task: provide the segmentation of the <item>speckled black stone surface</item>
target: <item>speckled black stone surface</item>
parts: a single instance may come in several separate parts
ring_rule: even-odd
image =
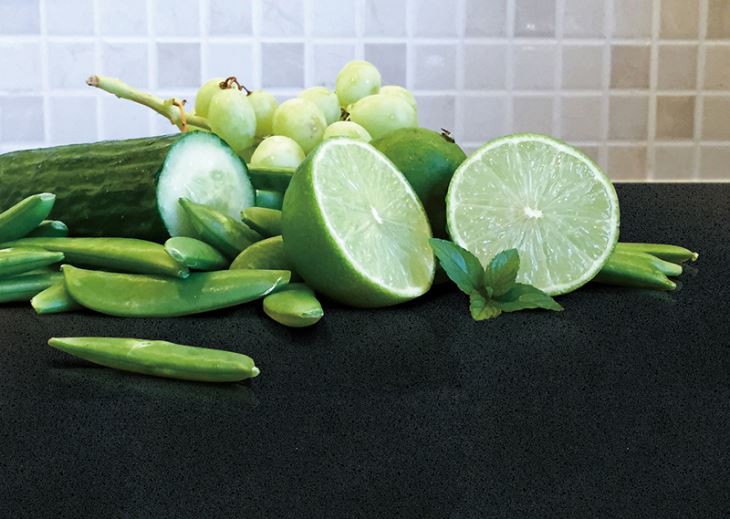
[[[561,299],[565,313],[531,312],[507,315],[492,322],[475,323],[468,316],[466,298],[449,288],[404,306],[377,312],[327,306],[327,317],[313,330],[289,331],[266,319],[257,304],[199,317],[164,320],[122,320],[86,313],[37,317],[27,305],[0,307],[0,517],[454,517],[728,517],[730,458],[730,185],[620,185],[623,241],[679,242],[701,252],[700,261],[687,269],[679,291],[671,294],[590,286]],[[48,337],[88,335],[145,337],[236,350],[254,356],[263,374],[249,384],[219,386],[160,380],[95,367],[45,346]]]

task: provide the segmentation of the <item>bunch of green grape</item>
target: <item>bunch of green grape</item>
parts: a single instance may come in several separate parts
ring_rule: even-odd
[[[296,168],[322,140],[335,137],[346,137],[368,142],[396,129],[418,126],[417,106],[413,94],[399,85],[381,86],[381,74],[371,63],[360,60],[347,63],[338,74],[334,92],[324,87],[314,87],[304,90],[296,97],[279,104],[274,96],[263,90],[249,91],[239,85],[235,78],[216,78],[206,82],[197,93],[195,107],[196,115],[206,118],[211,130],[235,150],[237,154],[253,166],[277,168]]]

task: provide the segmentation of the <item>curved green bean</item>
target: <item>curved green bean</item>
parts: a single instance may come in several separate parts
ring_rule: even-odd
[[[0,243],[17,239],[26,235],[35,229],[47,218],[51,211],[55,202],[55,195],[50,193],[42,193],[30,196],[0,214]]]
[[[63,274],[56,272],[45,272],[43,273],[30,273],[0,280],[0,303],[22,301],[28,302],[36,295],[56,283],[63,282]]]
[[[650,254],[660,259],[674,263],[682,263],[686,261],[695,261],[700,257],[698,253],[679,246],[663,244],[641,243],[635,243],[619,242],[616,247],[616,251],[627,252],[638,252]]]
[[[83,307],[76,302],[70,295],[65,287],[64,281],[53,285],[34,296],[30,302],[32,306],[38,315],[50,314],[67,312],[79,309]]]
[[[44,220],[32,231],[25,236],[28,237],[67,237],[69,234],[69,230],[64,222],[55,220]]]
[[[214,248],[203,241],[188,237],[172,237],[166,241],[164,246],[168,254],[175,260],[191,269],[207,271],[226,269],[229,265],[227,258]]]
[[[263,236],[268,237],[277,236],[282,234],[281,221],[282,215],[281,210],[258,207],[251,207],[242,211],[241,216],[243,222]]]
[[[55,252],[51,252],[40,248],[22,247],[14,247],[0,250],[0,278],[6,278],[46,267],[63,261],[64,257],[63,253]]]
[[[286,326],[300,328],[314,325],[325,315],[320,303],[317,299],[313,290],[303,283],[292,283],[265,297],[263,301],[263,309],[266,314],[275,321]]]
[[[283,193],[277,191],[263,190],[256,189],[255,204],[256,207],[280,210],[282,209],[283,201]]]

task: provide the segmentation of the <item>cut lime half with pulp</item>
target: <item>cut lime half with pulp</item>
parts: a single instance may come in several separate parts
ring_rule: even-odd
[[[285,249],[297,271],[312,288],[342,303],[362,307],[375,307],[392,305],[418,297],[429,290],[434,276],[435,261],[429,242],[431,231],[423,206],[407,180],[385,156],[366,143],[349,139],[331,139],[323,142],[302,164],[294,175],[285,196],[282,217],[282,229]]]
[[[562,142],[543,135],[524,134],[509,136],[487,143],[467,159],[455,172],[447,196],[447,218],[449,231],[453,241],[476,255],[484,265],[502,250],[513,248],[518,249],[521,261],[518,281],[531,284],[551,295],[568,293],[588,282],[598,273],[615,247],[619,234],[619,203],[614,187],[598,166],[583,153]]]

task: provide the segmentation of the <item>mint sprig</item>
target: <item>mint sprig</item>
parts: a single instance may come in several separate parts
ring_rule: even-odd
[[[533,286],[516,282],[520,264],[519,252],[515,249],[509,249],[497,254],[485,269],[473,254],[452,242],[439,239],[431,239],[430,243],[446,275],[470,298],[470,311],[473,318],[478,321],[496,318],[503,312],[513,312],[529,309],[543,309],[562,312],[563,308],[550,296]]]

